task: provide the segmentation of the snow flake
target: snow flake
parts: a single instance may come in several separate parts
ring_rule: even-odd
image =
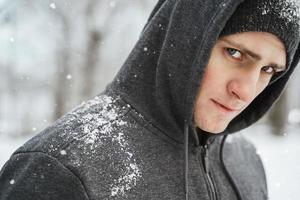
[[[128,154],[130,158],[134,155],[133,154],[129,152],[126,152],[126,154]]]
[[[11,179],[9,183],[12,185],[15,184],[15,180],[13,179]]]
[[[84,132],[87,133],[89,133],[83,138],[85,139],[85,143],[88,144],[94,144],[97,139],[98,139],[97,134],[100,132],[98,131],[100,130],[96,129],[92,131],[90,131],[86,126]]]
[[[143,47],[145,48],[143,49],[145,52],[149,50],[148,49],[147,47]]]
[[[72,75],[70,74],[69,73],[66,77],[67,80],[71,80],[72,79]]]
[[[62,155],[66,155],[68,153],[64,150],[61,150],[60,153]]]
[[[289,149],[285,149],[284,153],[285,151],[285,153],[289,153]]]
[[[36,127],[32,127],[32,131],[36,132],[35,131],[38,129]]]
[[[126,168],[127,172],[117,180],[115,185],[112,187],[111,192],[111,197],[119,196],[123,196],[127,195],[125,193],[126,191],[131,189],[131,187],[136,185],[138,178],[142,177],[141,176],[138,166],[134,163],[130,163],[130,164],[126,166]]]
[[[260,151],[256,149],[256,153],[257,155],[261,155],[261,152]]]
[[[164,28],[162,24],[158,24],[158,27],[162,30],[164,30]]]
[[[285,136],[289,135],[285,132],[281,135]]]
[[[267,13],[267,11],[268,10],[264,9],[263,8],[262,15],[266,15]]]
[[[124,135],[122,132],[119,132],[117,136],[112,139],[115,140],[116,140],[121,147],[125,147],[125,143],[124,140],[125,142]]]
[[[110,7],[114,8],[116,6],[116,2],[115,1],[111,1],[109,4]]]
[[[12,36],[10,39],[10,43],[11,41],[12,43],[16,41],[15,40]]]
[[[53,9],[56,9],[56,4],[54,2],[50,4],[49,7]]]
[[[288,122],[291,124],[296,124],[300,123],[300,110],[298,109],[294,109],[290,111],[288,115]]]

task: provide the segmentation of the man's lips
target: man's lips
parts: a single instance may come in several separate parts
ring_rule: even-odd
[[[217,101],[213,99],[211,99],[213,102],[214,103],[225,111],[230,112],[234,112],[240,110],[229,106],[223,105],[225,104],[220,103]]]

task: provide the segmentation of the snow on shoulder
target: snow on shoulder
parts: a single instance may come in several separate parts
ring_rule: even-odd
[[[114,171],[118,176],[113,177],[113,181],[110,185],[111,197],[116,197],[121,198],[126,196],[126,192],[136,185],[138,180],[141,176],[141,172],[134,156],[134,150],[132,150],[126,134],[126,130],[134,125],[123,119],[124,116],[130,108],[129,104],[121,105],[116,102],[121,99],[118,97],[113,97],[105,95],[100,95],[91,100],[84,102],[70,113],[69,112],[70,119],[67,123],[73,124],[74,120],[81,125],[72,134],[77,144],[76,148],[81,149],[72,153],[71,154],[72,162],[79,167],[86,164],[87,161],[82,159],[87,157],[94,162],[97,160],[110,166],[110,170]],[[68,150],[63,150],[64,156]],[[118,164],[111,164],[115,162]]]

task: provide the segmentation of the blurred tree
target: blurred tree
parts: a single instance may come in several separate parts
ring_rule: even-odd
[[[82,69],[82,82],[81,95],[81,99],[85,99],[93,95],[94,77],[96,71],[98,58],[100,54],[99,52],[100,44],[102,40],[102,34],[100,30],[95,26],[95,12],[97,12],[97,4],[99,3],[103,3],[102,1],[90,0],[87,3],[85,11],[86,26],[87,36],[87,46],[85,54],[85,56]]]
[[[54,96],[55,102],[55,109],[54,113],[53,120],[57,119],[63,115],[67,109],[66,106],[67,100],[68,102],[70,90],[68,86],[68,77],[69,77],[71,73],[70,60],[70,39],[71,37],[69,20],[68,19],[65,15],[67,14],[61,10],[60,7],[57,6],[55,10],[55,14],[57,19],[59,19],[61,23],[63,28],[61,28],[61,40],[57,41],[56,58],[57,65],[56,68],[57,74],[56,78],[54,91],[55,97]]]
[[[270,112],[269,117],[270,123],[272,128],[272,132],[277,135],[282,135],[286,134],[286,130],[288,114],[288,106],[287,102],[288,96],[288,90],[285,90],[279,99],[276,103],[276,104]]]
[[[22,136],[24,134],[30,135],[37,132],[78,104],[83,100],[87,99],[101,91],[112,78],[126,58],[132,47],[138,38],[139,32],[157,0],[90,0],[86,1],[64,0],[51,0],[47,1],[37,0],[20,1],[16,0],[1,0],[0,5],[0,24],[1,28],[0,37],[1,68],[0,72],[0,83],[7,82],[0,87],[0,132],[5,132],[6,135]]]

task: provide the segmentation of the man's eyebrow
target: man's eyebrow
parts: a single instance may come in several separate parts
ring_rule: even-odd
[[[257,60],[261,60],[261,56],[248,49],[241,44],[231,41],[228,40],[224,38],[219,39],[231,45],[236,47],[241,51],[244,53],[248,54],[251,57]],[[275,63],[270,63],[269,66],[271,66],[279,70],[285,70],[286,68],[286,66],[279,65]]]

